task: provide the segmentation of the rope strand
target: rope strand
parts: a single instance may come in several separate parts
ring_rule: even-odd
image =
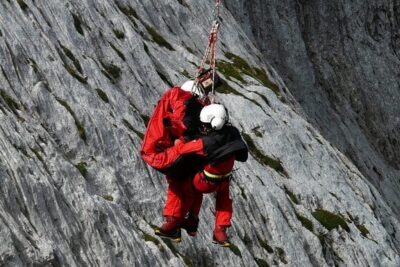
[[[213,12],[214,18],[208,40],[208,44],[204,54],[200,65],[196,73],[195,82],[193,86],[192,91],[195,86],[201,90],[204,95],[205,93],[202,87],[198,86],[199,82],[199,77],[202,73],[204,71],[204,67],[206,63],[207,59],[209,59],[209,65],[212,72],[212,87],[210,101],[212,103],[214,102],[215,88],[216,56],[216,52],[218,37],[218,32],[220,28],[220,13],[219,9],[221,5],[222,0],[215,0],[215,6]]]

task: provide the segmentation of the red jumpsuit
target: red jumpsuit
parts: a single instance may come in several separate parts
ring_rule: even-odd
[[[185,103],[193,96],[191,92],[185,91],[178,87],[173,87],[162,96],[157,105],[148,124],[141,150],[142,159],[151,166],[159,170],[165,169],[173,164],[181,155],[193,153],[204,155],[202,139],[194,140],[186,143],[181,141],[174,144],[174,140],[181,138],[186,128],[183,122],[186,111],[186,107]],[[182,213],[182,202],[184,198],[185,186],[184,180],[178,180],[167,176],[168,185],[167,198],[164,210],[164,216],[173,216],[180,219],[184,217]]]

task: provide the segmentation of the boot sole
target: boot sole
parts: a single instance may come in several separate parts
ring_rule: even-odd
[[[155,229],[155,235],[156,235],[163,239],[168,239],[177,243],[181,242],[182,240],[183,239],[179,236],[180,237],[175,237],[166,235],[159,230],[160,229]]]
[[[231,243],[227,241],[223,242],[224,243],[220,242],[219,242],[215,240],[213,240],[213,243],[218,245],[222,247],[230,247],[231,245]]]
[[[184,229],[189,236],[194,237],[197,235],[197,231],[189,231],[183,228],[181,229]]]

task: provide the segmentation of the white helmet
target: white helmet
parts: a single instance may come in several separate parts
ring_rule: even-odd
[[[203,90],[200,90],[199,86],[195,86],[194,84],[196,83],[192,80],[187,80],[181,87],[181,89],[188,92],[192,92],[194,94],[198,95],[199,97],[203,97],[204,95],[202,91]]]
[[[206,106],[201,110],[200,117],[200,121],[204,123],[210,123],[212,128],[215,130],[220,130],[228,120],[228,118],[226,110],[224,106],[220,104],[212,104],[207,106]]]

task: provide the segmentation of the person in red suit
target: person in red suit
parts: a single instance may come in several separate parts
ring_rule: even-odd
[[[194,175],[183,180],[180,184],[179,191],[183,200],[181,205],[166,205],[166,209],[174,209],[180,206],[181,210],[175,212],[180,219],[168,217],[166,222],[162,226],[156,233],[158,235],[171,238],[176,241],[180,241],[181,237],[181,228],[185,229],[189,235],[195,236],[197,231],[199,221],[198,216],[202,203],[203,193],[207,193],[216,192],[216,215],[213,237],[214,242],[226,247],[230,245],[226,230],[231,225],[232,211],[232,201],[229,196],[229,181],[235,160],[242,161],[246,161],[248,156],[248,150],[237,129],[228,123],[228,117],[225,107],[219,104],[212,104],[203,108],[200,115],[202,139],[206,156],[200,159],[197,163],[200,168]]]
[[[193,81],[187,81],[180,87],[174,87],[170,89],[160,98],[148,124],[143,141],[141,149],[141,158],[148,164],[157,170],[165,174],[168,182],[167,197],[163,213],[165,221],[161,228],[167,228],[171,225],[181,224],[184,219],[184,214],[182,214],[182,201],[184,197],[184,185],[182,177],[193,177],[196,166],[192,168],[184,168],[187,164],[187,159],[192,155],[205,156],[203,140],[198,138],[198,129],[200,124],[199,115],[202,108],[207,102],[205,95],[209,86],[205,88],[200,85],[195,85]]]

